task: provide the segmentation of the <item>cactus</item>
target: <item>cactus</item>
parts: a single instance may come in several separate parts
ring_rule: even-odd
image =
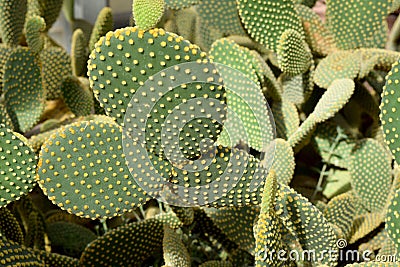
[[[165,0],[152,0],[148,1],[142,0],[135,0],[132,7],[134,20],[135,20],[135,24],[139,29],[144,30],[148,30],[155,27],[160,20],[164,12],[165,6]]]
[[[83,86],[78,79],[74,76],[66,76],[61,85],[61,89],[64,100],[66,104],[75,115],[80,116],[85,116],[89,115],[93,112],[94,108],[94,101],[92,92],[85,88]]]
[[[28,19],[26,23],[26,35],[27,43],[31,50],[35,53],[40,53],[44,47],[44,38],[41,34],[46,28],[46,24],[43,18],[42,18],[38,16],[33,16],[29,18]]]
[[[1,207],[3,208],[0,208],[0,214],[2,219],[0,222],[0,235],[6,237],[7,239],[17,243],[23,243],[23,233],[18,221],[17,220],[11,211],[5,207]]]
[[[179,235],[172,229],[167,226],[164,226],[163,249],[164,260],[166,266],[189,267],[190,265],[190,257],[185,246],[182,242]]]
[[[73,75],[78,76],[82,76],[85,72],[87,62],[89,54],[88,49],[86,46],[87,42],[84,33],[82,29],[79,29],[75,30],[72,36],[71,51],[71,63]]]
[[[10,1],[6,0],[2,0],[0,3],[0,17],[2,18],[0,22],[0,34],[2,41],[8,45],[15,46],[19,44],[21,38],[25,20],[25,16],[27,11],[27,0]]]
[[[35,266],[44,267],[43,261],[32,251],[24,247],[17,243],[10,240],[5,239],[4,237],[0,237],[0,264],[4,266]]]
[[[165,0],[165,3],[168,8],[175,10],[183,9],[189,7],[193,5],[199,4],[202,0]]]
[[[89,41],[89,50],[92,51],[95,47],[95,43],[103,36],[108,32],[113,30],[113,19],[111,9],[107,7],[104,7],[100,12],[92,29]],[[136,2],[141,2],[140,0],[138,1],[133,1]]]

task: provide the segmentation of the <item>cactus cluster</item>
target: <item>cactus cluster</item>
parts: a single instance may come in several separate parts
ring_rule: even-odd
[[[396,48],[397,21],[389,33],[386,17],[400,7],[399,1],[389,0],[327,0],[324,18],[312,9],[322,3],[314,0],[135,0],[126,8],[132,12],[132,24],[115,30],[111,7],[103,7],[93,25],[82,19],[74,18],[74,0],[0,0],[0,266],[156,266],[175,267],[204,266],[397,266],[400,255],[400,213],[399,74],[400,52],[384,48]],[[52,39],[48,32],[62,11],[73,30],[70,52]],[[347,258],[366,254],[368,258]],[[283,255],[300,256],[282,259]]]

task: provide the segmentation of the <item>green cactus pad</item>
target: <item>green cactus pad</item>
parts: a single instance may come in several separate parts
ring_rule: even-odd
[[[107,32],[111,31],[114,29],[113,22],[113,18],[111,8],[107,7],[104,7],[99,13],[95,23],[91,32],[91,35],[89,41],[89,50],[92,51],[95,47],[96,42],[103,36],[105,36]],[[142,2],[144,1],[136,0],[133,2]]]
[[[316,121],[319,123],[323,122],[333,117],[337,112],[343,108],[345,104],[349,101],[354,92],[355,88],[355,84],[353,80],[349,79],[338,79],[334,80],[320,99],[314,109],[313,113],[316,117]]]
[[[400,127],[400,123],[397,111],[398,105],[400,98],[400,91],[398,88],[398,83],[400,75],[399,72],[399,61],[392,65],[394,66],[388,74],[386,78],[386,83],[383,89],[382,95],[382,99],[380,107],[381,112],[380,117],[382,124],[384,137],[389,148],[395,159],[398,164],[400,164],[400,146],[398,143],[398,130]]]
[[[234,266],[231,262],[227,261],[220,261],[214,260],[212,261],[208,261],[198,266],[201,267],[232,267]]]
[[[277,137],[287,140],[288,138],[296,132],[300,124],[300,120],[299,115],[297,109],[295,105],[289,101],[283,100],[284,101],[274,102],[272,108],[272,112],[274,116],[276,127]]]
[[[378,251],[379,249],[379,254],[383,246],[388,243],[388,240],[389,238],[387,233],[385,229],[384,229],[380,231],[369,240],[367,242],[363,243],[359,246],[359,250],[362,251],[370,250],[371,251]],[[395,251],[394,253],[391,254],[395,254]]]
[[[382,247],[379,251],[378,255],[396,255],[397,251],[397,249],[394,243],[390,237],[388,236],[386,230],[385,233],[387,237],[386,238],[382,244],[381,242]]]
[[[297,31],[303,37],[303,32],[301,22],[297,13],[294,8],[294,4],[292,0],[270,0],[266,1],[256,0],[238,0],[237,5],[239,10],[239,14],[246,30],[253,39],[261,44],[264,44],[269,49],[276,52],[279,40],[285,30],[291,29]]]
[[[220,39],[213,44],[209,53],[218,64],[216,66],[223,79],[225,86],[228,110],[227,115],[227,119],[224,124],[224,128],[218,140],[219,143],[229,147],[233,147],[243,141],[253,148],[259,151],[271,141],[274,139],[274,129],[266,101],[258,84],[258,78],[254,69],[250,68],[252,61],[248,48],[241,47],[230,40],[226,39]]]
[[[60,14],[61,8],[62,10],[63,1],[55,0],[39,0],[41,8],[41,15],[45,20],[47,26],[46,27],[46,31],[48,31],[53,25],[56,21]]]
[[[271,158],[271,153],[273,153],[273,161],[272,168],[276,174],[278,182],[287,185],[289,184],[293,177],[295,169],[295,162],[294,153],[292,148],[288,142],[283,139],[275,139],[272,145],[273,147],[271,152],[271,147],[266,150],[266,154],[265,159]]]
[[[160,20],[164,13],[165,7],[165,0],[134,0],[132,7],[132,11],[135,24],[140,30],[148,30],[155,27]]]
[[[71,62],[73,75],[78,76],[83,76],[85,73],[89,52],[87,46],[87,41],[83,32],[82,29],[78,29],[73,32],[72,38],[71,49]]]
[[[392,262],[375,262],[371,261],[373,262],[356,263],[352,264],[347,264],[346,267],[397,267],[398,265],[398,263]]]
[[[260,213],[257,223],[254,228],[254,234],[256,242],[255,251],[255,261],[257,267],[265,266],[269,266],[286,267],[287,263],[284,261],[279,261],[277,253],[273,253],[273,251],[285,251],[285,246],[281,235],[283,226],[279,220],[274,213]]]
[[[368,1],[370,0],[343,1],[337,0],[326,0],[327,6],[326,15],[328,28],[333,34],[338,48],[346,50],[363,47],[384,48],[386,41],[388,28],[386,22],[386,18],[390,11],[391,6],[390,1],[384,0]],[[365,19],[367,18],[374,18],[372,19]]]
[[[43,250],[36,250],[35,253],[45,264],[45,266],[62,266],[75,267],[79,267],[79,260],[77,259],[55,253],[51,253]]]
[[[328,30],[321,20],[321,18],[310,8],[306,6],[302,5],[295,5],[295,8],[301,20],[303,27],[305,35],[306,40],[312,52],[318,55],[326,56],[332,52],[335,48],[334,38],[332,34]]]
[[[36,170],[36,157],[31,148],[26,145],[27,140],[19,135],[17,135],[3,125],[0,125],[0,137],[1,135],[0,144],[0,207],[4,206],[11,202],[19,199],[23,195],[31,191],[35,184],[34,178]]]
[[[292,29],[288,29],[283,32],[279,39],[277,43],[277,58],[280,69],[286,74],[291,76],[295,76],[304,73],[309,69],[311,62],[312,56],[307,45],[304,40],[304,37],[297,31]]]
[[[336,236],[333,229],[320,211],[306,199],[289,187],[280,184],[278,187],[276,201],[275,212],[283,224],[289,231],[297,237],[301,245],[304,250],[315,250],[315,252],[321,262],[319,262],[331,266],[335,265],[335,257],[323,256],[327,249],[328,250],[335,254],[338,250],[336,243]]]
[[[400,206],[400,190],[397,190],[392,200],[391,201],[386,214],[385,223],[386,221],[385,228],[390,238],[391,238],[394,243],[397,250],[397,255],[399,255],[400,253],[399,231],[400,225],[400,212],[399,214],[400,209],[399,204]]]
[[[235,0],[222,0],[218,1],[208,0],[201,0],[200,4],[196,8],[199,15],[201,24],[205,24],[209,27],[216,29],[223,35],[245,35],[246,33],[241,24],[237,9]]]
[[[14,50],[9,57],[4,67],[3,85],[3,89],[5,96],[5,104],[7,111],[14,124],[14,128],[20,131],[25,132],[33,127],[39,120],[44,108],[45,92],[42,86],[42,79],[40,71],[40,66],[34,54],[26,48],[18,47],[20,48]]]
[[[47,234],[52,247],[52,251],[64,255],[76,258],[79,258],[81,254],[89,243],[95,240],[97,237],[93,232],[86,228],[77,224],[66,222],[55,222],[53,223],[48,223],[46,229]]]
[[[135,93],[144,83],[151,76],[167,68],[175,65],[181,63],[189,62],[206,57],[205,53],[202,53],[198,47],[193,45],[174,34],[168,33],[161,29],[154,29],[147,32],[141,31],[136,28],[128,27],[108,34],[97,43],[97,48],[91,53],[88,65],[88,73],[93,90],[96,97],[108,115],[117,118],[117,122],[121,124],[128,105]]]
[[[349,158],[352,151],[356,144],[356,139],[349,134],[344,128],[331,121],[324,124],[318,125],[314,135],[313,143],[319,154],[326,163],[332,164],[341,168],[348,169],[349,167]]]
[[[386,149],[377,141],[373,139],[363,139],[358,142],[351,156],[349,170],[352,177],[352,187],[361,201],[364,207],[373,212],[381,210],[384,208],[387,199],[389,195],[390,189],[392,182],[392,171],[390,158],[388,158]]]
[[[384,220],[384,215],[380,210],[379,212],[371,213],[366,213],[356,216],[356,217],[353,222],[351,231],[349,237],[350,235],[349,243],[352,244],[364,237],[376,229],[381,225]]]
[[[42,216],[39,212],[40,211],[33,211],[29,213],[27,232],[25,236],[24,244],[26,247],[30,247],[35,249],[44,250],[45,248],[45,227],[44,220]]]
[[[346,240],[347,238],[348,240],[350,232],[355,217],[359,202],[352,192],[348,192],[335,197],[329,201],[327,205],[324,210],[324,215],[327,220],[331,223],[340,228],[341,232]]]
[[[4,105],[0,104],[0,124],[3,124],[8,128],[12,130],[14,130],[14,127],[11,119],[7,112],[6,107]]]
[[[158,219],[153,218],[125,225],[109,231],[104,235],[92,242],[85,250],[80,259],[80,263],[82,267],[91,266],[119,266],[123,267],[128,263],[134,263],[139,266],[145,259],[161,248],[164,232],[164,224]],[[163,217],[169,216],[171,215],[163,215]],[[125,249],[121,250],[121,246]]]
[[[0,207],[0,237],[1,235],[5,237],[9,240],[22,244],[23,242],[23,233],[20,225],[18,221],[12,212],[6,207],[2,207],[1,209]]]
[[[148,199],[142,190],[131,176],[125,163],[125,156],[122,149],[122,130],[118,125],[108,122],[90,121],[88,122],[78,122],[67,126],[48,139],[41,149],[37,179],[43,191],[51,201],[69,212],[82,217],[93,218],[104,218],[113,217],[140,205]]]
[[[31,50],[35,53],[40,53],[44,46],[44,40],[42,36],[41,37],[41,32],[45,31],[46,25],[44,19],[38,16],[33,16],[28,19],[25,28],[26,26],[26,39],[27,43]]]
[[[340,79],[345,78],[352,79],[356,78],[359,73],[361,66],[361,54],[357,51],[337,51],[330,54],[319,63],[315,71],[314,82],[319,86],[323,88],[328,88],[332,83],[336,79]]]
[[[40,53],[40,57],[42,64],[43,85],[46,91],[46,96],[47,100],[52,100],[63,97],[60,88],[62,82],[65,77],[72,74],[71,60],[69,55],[63,48],[57,47],[50,47],[45,49]]]
[[[387,72],[391,70],[393,64],[397,62],[400,57],[400,53],[396,51],[392,51],[384,49],[364,48],[359,49],[362,56],[362,62],[360,71],[359,78],[363,78],[367,76],[372,70],[381,70]]]
[[[317,124],[315,114],[310,114],[305,121],[302,122],[300,126],[294,133],[289,136],[288,141],[290,145],[291,145],[295,152],[297,152],[303,147],[307,144],[308,144],[311,138],[312,133],[315,131]]]
[[[308,81],[304,81],[303,76],[304,75],[298,75],[293,77],[283,74],[279,77],[279,78],[282,83],[283,90],[283,94],[282,97],[284,100],[292,102],[293,104],[300,105],[304,103],[308,96],[307,97],[308,92],[306,92],[305,88],[305,84]]]
[[[187,8],[193,5],[196,5],[202,2],[202,0],[165,0],[165,3],[167,7],[171,9],[176,10]]]
[[[11,1],[7,0],[2,0],[0,3],[0,17],[2,18],[0,22],[0,34],[3,43],[14,46],[19,44],[24,26],[25,21],[25,17],[27,10],[27,0],[15,0]]]
[[[13,49],[10,49],[10,47],[4,44],[0,44],[0,62],[1,66],[4,66],[6,63],[10,54],[13,52]],[[0,69],[0,94],[2,94],[3,87],[3,83],[4,71],[5,71],[3,67],[1,68]]]
[[[254,254],[255,239],[253,233],[253,224],[259,213],[260,209],[256,206],[250,206],[248,207],[233,207],[218,209],[210,208],[212,209],[205,209],[206,213],[213,221],[216,226],[232,241],[237,244],[239,248],[245,250],[251,254]]]
[[[0,237],[0,264],[3,266],[16,266],[31,267],[29,266],[36,267],[45,267],[44,262],[36,255],[32,251],[21,245],[15,242],[5,239],[5,237]]]
[[[61,85],[61,89],[63,96],[64,101],[71,111],[77,116],[86,116],[91,114],[94,110],[94,101],[92,92],[85,88],[84,88],[79,79],[74,76],[66,76]]]
[[[194,43],[196,42],[197,28],[197,24],[198,16],[197,12],[195,8],[184,8],[186,9],[175,11],[174,13],[176,26],[177,30],[165,30],[171,32],[175,32],[177,33],[186,39]]]
[[[192,207],[183,207],[171,206],[171,208],[172,210],[183,224],[184,225],[190,225],[193,223],[194,217],[194,211]]]
[[[163,255],[164,261],[166,266],[187,267],[191,266],[190,256],[185,246],[182,241],[180,236],[172,229],[167,226],[164,227],[163,248]]]

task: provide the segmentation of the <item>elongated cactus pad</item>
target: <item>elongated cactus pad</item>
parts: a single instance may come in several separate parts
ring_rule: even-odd
[[[155,27],[160,20],[164,12],[165,6],[165,0],[134,0],[132,8],[135,24],[139,29],[144,30],[148,30]]]
[[[46,25],[46,31],[48,31],[56,21],[60,14],[61,9],[63,4],[63,1],[55,0],[39,0],[40,5],[41,9],[41,16],[45,19]]]
[[[288,29],[283,32],[279,39],[277,43],[277,57],[280,68],[284,73],[288,75],[293,76],[299,75],[306,72],[309,68],[311,63],[312,56],[308,47],[304,40],[304,37],[297,31],[292,29]]]
[[[398,164],[400,164],[400,146],[398,142],[399,138],[398,136],[400,125],[399,117],[397,112],[398,108],[398,104],[400,99],[400,91],[398,87],[398,82],[400,78],[399,69],[399,62],[396,62],[393,66],[392,70],[388,74],[386,78],[386,83],[383,89],[382,95],[382,99],[380,107],[381,112],[380,117],[382,124],[384,137],[389,148],[395,159]]]
[[[270,50],[276,51],[279,40],[285,30],[290,29],[297,31],[303,37],[303,32],[301,22],[297,13],[294,8],[294,4],[292,0],[269,0],[265,1],[259,0],[238,0],[237,5],[239,10],[239,14],[246,30],[253,39],[261,44],[264,44]],[[279,13],[279,17],[275,15]]]
[[[42,189],[54,203],[71,213],[88,218],[102,218],[113,217],[140,205],[148,199],[142,190],[131,176],[125,163],[125,156],[122,149],[122,130],[117,124],[106,122],[91,121],[87,122],[79,122],[69,125],[48,139],[42,147],[37,178]]]
[[[215,260],[213,261],[208,261],[198,266],[201,267],[232,267],[234,266],[231,262],[227,261],[219,261]]]
[[[379,212],[369,213],[365,213],[361,215],[356,216],[356,217],[353,222],[352,228],[350,234],[351,239],[350,237],[349,243],[351,244],[364,237],[379,227],[384,221],[384,215],[385,214],[380,211]]]
[[[384,0],[368,1],[370,0],[341,1],[339,0],[328,0],[326,14],[328,29],[334,34],[336,43],[338,48],[348,50],[363,47],[383,48],[386,41],[387,29],[386,18],[391,8],[390,1]],[[373,19],[365,19],[369,17],[373,17]]]
[[[287,185],[289,184],[293,177],[295,169],[295,162],[294,153],[292,148],[288,142],[283,139],[275,139],[273,143],[269,145],[268,149],[265,150],[266,155],[263,162],[273,157],[273,164],[271,167],[274,171],[276,175],[278,182]]]
[[[180,235],[172,229],[167,226],[164,227],[163,248],[163,256],[166,266],[187,267],[191,267],[190,256],[186,248],[181,239]]]
[[[391,162],[384,147],[377,141],[373,139],[363,139],[358,142],[351,156],[351,160],[349,168],[352,178],[352,187],[363,204],[369,211],[374,212],[380,211],[385,207],[386,199],[388,198],[392,181],[391,166]]]
[[[32,128],[39,120],[44,108],[45,92],[42,86],[42,77],[40,71],[40,66],[34,54],[26,48],[19,47],[11,53],[4,67],[5,70],[3,78],[3,88],[5,95],[5,105],[8,113],[13,122],[15,129],[24,132]]]
[[[0,17],[2,18],[0,21],[0,34],[2,41],[8,45],[12,45],[14,46],[19,44],[22,33],[24,26],[25,21],[25,17],[27,10],[27,0],[12,0],[14,1],[6,0],[0,0]]]
[[[85,73],[87,62],[89,56],[89,52],[87,46],[87,41],[83,32],[82,29],[78,29],[73,32],[72,38],[71,49],[71,59],[72,71],[75,76],[83,76]]]
[[[26,144],[27,140],[19,135],[17,135],[3,125],[0,125],[0,203],[0,207],[4,206],[11,202],[19,199],[23,195],[31,191],[35,184],[34,178],[36,170],[36,156],[30,147]]]
[[[314,80],[317,85],[323,88],[328,88],[332,83],[336,79],[340,79],[345,78],[352,79],[356,78],[359,73],[361,66],[361,54],[357,51],[336,51],[321,60],[316,69],[315,72]]]
[[[55,253],[51,253],[43,250],[35,250],[35,253],[39,259],[40,258],[46,265],[47,266],[64,266],[75,267],[79,267],[79,260],[75,258],[73,258]]]
[[[113,18],[111,8],[107,7],[104,7],[100,12],[93,27],[89,41],[89,49],[91,52],[94,48],[97,41],[108,32],[113,30]],[[136,0],[133,2],[142,2],[144,1]]]

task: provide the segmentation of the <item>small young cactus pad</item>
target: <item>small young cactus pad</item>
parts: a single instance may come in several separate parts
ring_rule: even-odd
[[[14,1],[6,0],[0,0],[0,17],[2,18],[0,21],[0,34],[2,41],[8,45],[17,45],[19,44],[23,29],[25,20],[25,16],[27,11],[27,0],[12,0]]]

